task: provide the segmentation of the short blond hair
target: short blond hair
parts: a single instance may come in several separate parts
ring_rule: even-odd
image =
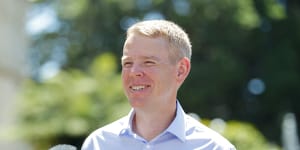
[[[127,30],[127,38],[132,34],[133,34],[137,33],[151,38],[162,37],[168,41],[171,49],[169,51],[170,56],[170,60],[173,61],[177,62],[184,57],[191,59],[192,51],[191,47],[192,47],[187,33],[179,26],[173,22],[165,20],[150,20],[146,21],[142,21],[134,24]]]

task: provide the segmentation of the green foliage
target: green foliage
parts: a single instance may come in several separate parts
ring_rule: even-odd
[[[235,146],[237,150],[280,150],[281,148],[275,144],[271,143],[269,143],[259,130],[255,128],[252,124],[244,122],[236,121],[232,121],[224,122],[224,121],[220,119],[216,119],[212,120],[202,119],[201,122],[221,134],[227,139]]]
[[[238,150],[277,150],[281,149],[277,146],[268,142],[265,138],[252,124],[235,121],[231,121],[227,122],[226,127],[223,133],[223,135],[235,145]]]
[[[286,14],[285,10],[284,5],[279,4],[281,3],[276,2],[276,0],[266,0],[267,6],[266,4],[267,8],[266,6],[268,16],[273,19],[278,20],[279,20],[283,19],[287,17]]]
[[[74,19],[80,16],[81,15],[87,10],[88,6],[88,1],[86,0],[59,0],[61,1],[56,1],[54,2],[54,6],[56,9],[60,17],[67,19]]]
[[[300,13],[299,1],[293,0],[288,1],[268,0],[134,0],[92,0],[88,1],[82,0],[34,0],[37,5],[48,6],[56,10],[61,27],[57,31],[42,33],[33,37],[33,42],[30,51],[32,56],[33,68],[37,69],[49,61],[57,61],[66,71],[62,71],[59,76],[66,76],[65,82],[74,78],[85,77],[81,84],[93,83],[97,75],[102,76],[101,71],[92,71],[90,66],[95,57],[105,52],[109,51],[120,58],[126,28],[130,23],[147,18],[153,12],[161,14],[165,19],[173,21],[182,26],[189,34],[193,45],[192,68],[191,73],[179,91],[178,97],[187,112],[194,112],[208,118],[220,117],[226,119],[245,120],[255,124],[269,140],[280,143],[280,130],[281,114],[288,112],[294,112],[296,116],[300,116],[300,72],[299,67]],[[262,80],[266,88],[259,96],[249,92],[248,83],[252,78],[258,78]],[[51,97],[64,97],[62,91],[54,88]],[[63,61],[57,60],[57,49],[65,54],[67,59]],[[30,88],[40,90],[40,83],[27,83]],[[87,95],[75,97],[79,99],[90,99],[94,96]],[[76,89],[80,92],[87,91],[94,88],[90,87],[86,89]],[[110,86],[96,86],[105,89]],[[100,97],[96,93],[94,97]],[[55,89],[59,94],[54,93]],[[108,84],[108,82],[100,81]]]
[[[26,139],[30,141],[38,147],[45,149],[50,145],[54,144],[56,140],[62,137],[84,137],[92,131],[126,114],[129,110],[128,104],[122,90],[120,76],[117,72],[116,62],[115,57],[111,54],[103,54],[95,59],[90,67],[90,71],[86,73],[75,69],[61,72],[53,78],[40,83],[30,80],[25,83],[19,106],[20,106],[19,110],[21,119],[20,126],[21,135]]]

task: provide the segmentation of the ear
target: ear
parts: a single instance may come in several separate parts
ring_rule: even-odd
[[[190,61],[187,57],[185,57],[181,59],[177,64],[177,81],[181,84],[182,84],[184,80],[185,80],[188,75],[190,71],[191,66]]]

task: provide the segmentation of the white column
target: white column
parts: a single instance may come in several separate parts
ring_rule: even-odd
[[[26,51],[28,43],[25,31],[25,20],[26,10],[28,3],[26,0],[1,0],[0,3],[0,149],[7,149],[11,150],[24,149],[29,149],[28,146],[20,141],[16,140],[10,131],[16,124],[16,95],[18,92],[23,79],[26,77]]]

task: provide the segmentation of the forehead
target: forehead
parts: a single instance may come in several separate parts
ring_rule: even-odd
[[[169,53],[169,45],[166,39],[165,39],[161,37],[155,37],[155,38],[143,36],[144,35],[135,34],[133,34],[129,36],[125,42],[123,49],[123,55],[122,60],[123,58],[134,57],[149,58],[153,59],[162,58],[168,57]]]

